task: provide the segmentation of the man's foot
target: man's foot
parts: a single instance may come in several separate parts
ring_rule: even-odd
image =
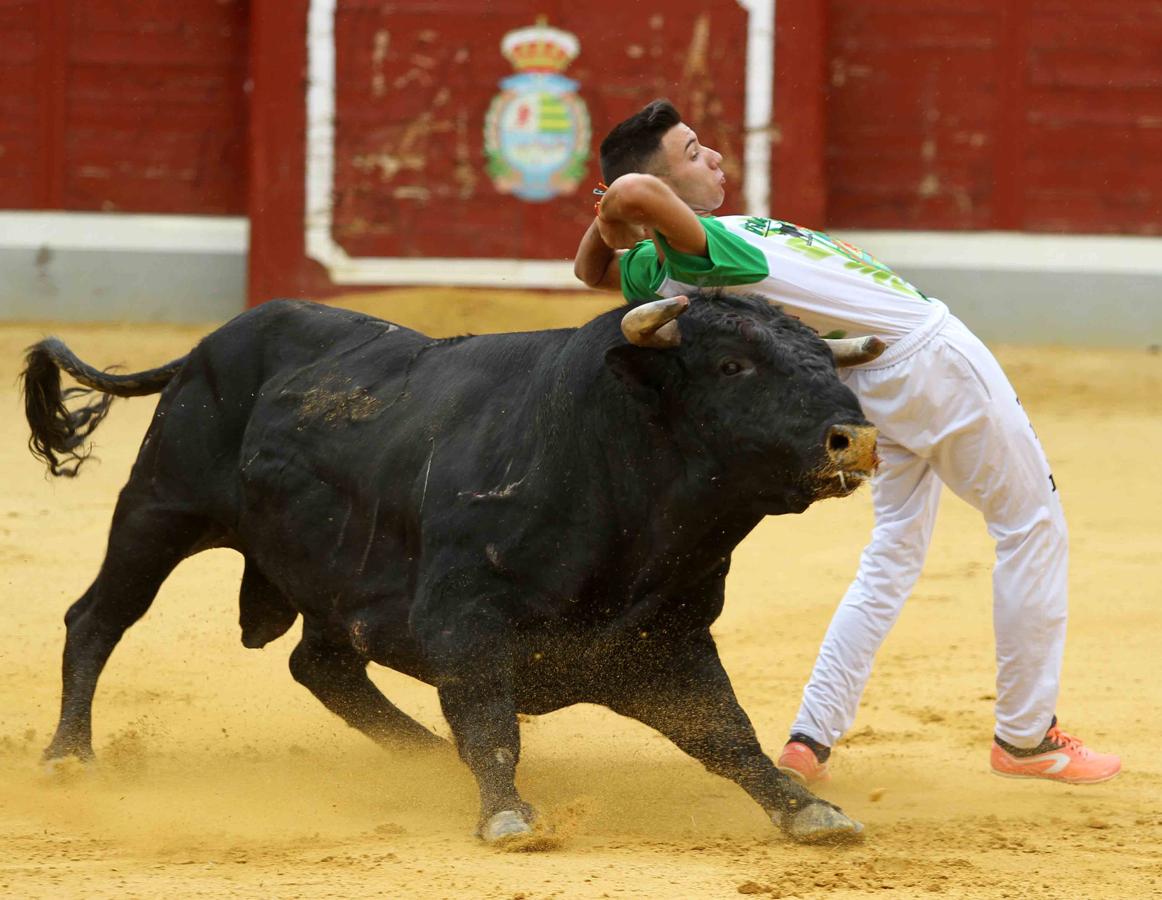
[[[817,784],[828,781],[830,777],[826,761],[821,761],[814,750],[807,743],[792,739],[785,745],[776,765],[780,771],[804,785]]]
[[[1098,753],[1087,748],[1080,739],[1063,732],[1054,721],[1041,744],[1029,750],[1022,750],[995,739],[991,749],[991,767],[994,774],[1017,778],[1039,778],[1073,784],[1092,784],[1106,781],[1116,776],[1121,770],[1121,759],[1116,755]]]

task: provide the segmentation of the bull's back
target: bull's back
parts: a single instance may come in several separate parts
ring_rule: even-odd
[[[326,351],[279,367],[267,380],[247,424],[244,453],[280,457],[347,479],[367,490],[412,480],[424,470],[434,447],[459,456],[465,471],[526,441],[546,389],[545,367],[569,332],[486,335],[437,340],[372,319],[336,340]]]
[[[429,340],[424,336],[379,319],[318,304],[293,301],[272,301],[237,317],[203,339],[163,393],[133,472],[227,526],[237,521],[240,500],[238,474],[244,462],[241,453],[246,438],[278,385],[325,360],[380,342],[385,362]]]

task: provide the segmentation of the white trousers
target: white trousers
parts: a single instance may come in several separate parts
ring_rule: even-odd
[[[1056,706],[1067,619],[1067,532],[1061,504],[1045,455],[1010,383],[989,349],[937,301],[926,325],[892,345],[878,361],[843,371],[843,378],[860,400],[866,417],[879,428],[881,466],[872,483],[875,524],[855,577],[830,623],[792,730],[832,747],[852,724],[877,651],[918,579],[931,538],[942,483],[982,513],[997,547],[992,590],[997,669],[996,735],[1019,748],[1036,747],[1049,727]]]

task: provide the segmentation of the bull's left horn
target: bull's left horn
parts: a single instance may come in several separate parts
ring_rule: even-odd
[[[835,359],[836,365],[840,367],[859,365],[876,359],[883,353],[887,346],[880,338],[872,336],[858,338],[838,339],[824,339]]]
[[[674,320],[689,308],[689,300],[684,294],[670,298],[661,299],[641,304],[629,310],[621,319],[621,330],[628,341],[636,346],[660,349],[676,347],[681,343],[681,337],[677,324]]]

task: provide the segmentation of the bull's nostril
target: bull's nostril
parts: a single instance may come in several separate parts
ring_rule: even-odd
[[[828,450],[833,453],[844,451],[850,447],[850,440],[846,435],[839,433],[833,433],[829,436],[828,443]]]

